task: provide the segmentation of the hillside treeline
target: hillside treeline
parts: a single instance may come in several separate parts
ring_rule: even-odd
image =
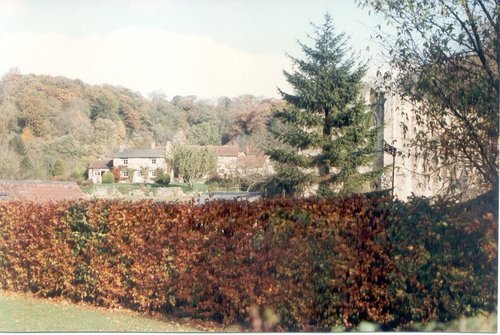
[[[146,97],[127,88],[108,85],[88,85],[80,80],[42,75],[23,75],[13,70],[2,77],[0,83],[0,157],[0,179],[45,179],[84,180],[89,163],[96,158],[113,155],[122,145],[128,148],[149,147],[152,141],[161,144],[174,140],[200,145],[239,144],[241,148],[251,146],[257,149],[269,145],[272,138],[265,128],[273,109],[284,102],[274,99],[265,99],[247,95],[234,98],[222,97],[211,100],[199,99],[195,96],[176,96],[169,100],[163,93],[153,92]]]

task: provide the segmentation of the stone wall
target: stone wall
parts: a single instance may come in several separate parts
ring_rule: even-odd
[[[393,146],[397,149],[394,167],[394,193],[400,200],[405,200],[413,194],[420,196],[432,196],[443,192],[445,185],[435,172],[438,166],[423,159],[423,153],[410,145],[410,141],[420,129],[416,124],[414,114],[412,113],[413,105],[404,101],[398,96],[394,94],[379,92],[372,89],[366,91],[366,96],[374,110],[377,126],[384,125],[380,138],[382,150],[382,140]],[[392,183],[392,172],[393,158],[390,154],[381,152],[376,162],[377,167],[387,167],[380,181],[380,189],[391,189]],[[405,135],[403,126],[408,129]]]

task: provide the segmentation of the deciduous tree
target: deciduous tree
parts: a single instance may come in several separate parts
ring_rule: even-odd
[[[190,144],[197,145],[221,145],[221,127],[214,122],[204,122],[199,124],[196,124],[190,127],[187,133],[187,138]]]
[[[173,149],[173,167],[176,175],[183,178],[185,182],[186,182],[192,187],[194,180],[215,173],[217,161],[217,159],[214,153],[206,148],[181,145]]]

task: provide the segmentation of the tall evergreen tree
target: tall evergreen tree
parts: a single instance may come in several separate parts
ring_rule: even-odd
[[[279,90],[284,100],[289,102],[284,109],[275,111],[273,115],[275,122],[271,130],[276,138],[284,145],[280,148],[274,148],[267,151],[271,158],[276,163],[277,177],[281,184],[290,193],[300,193],[306,186],[319,185],[318,193],[322,195],[334,193],[349,193],[359,191],[366,185],[380,175],[381,171],[375,171],[372,167],[378,130],[374,126],[372,113],[368,110],[362,94],[362,80],[366,71],[366,65],[357,63],[352,51],[347,45],[347,39],[344,33],[336,34],[331,16],[326,14],[324,23],[320,26],[313,25],[315,33],[311,38],[315,44],[311,47],[299,42],[305,55],[304,59],[290,57],[294,66],[293,72],[283,72],[294,91],[292,95]],[[281,127],[276,127],[277,122]]]

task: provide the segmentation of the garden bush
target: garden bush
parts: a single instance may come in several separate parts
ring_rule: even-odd
[[[30,291],[42,296],[62,296],[77,301],[83,300],[102,306],[119,306],[141,311],[155,311],[216,320],[227,324],[251,322],[251,314],[273,312],[280,317],[273,330],[327,331],[341,327],[351,330],[363,321],[378,323],[384,329],[403,329],[413,323],[444,322],[462,315],[469,316],[484,311],[495,311],[497,295],[497,229],[496,210],[480,205],[467,208],[415,198],[407,203],[361,196],[335,199],[273,199],[254,202],[238,201],[213,201],[203,205],[146,201],[91,200],[44,205],[16,202],[0,203],[0,289]]]
[[[205,183],[210,191],[231,190],[237,190],[239,191],[242,185],[242,181],[241,178],[237,177],[222,177],[217,175],[211,177],[207,179]]]
[[[493,213],[498,213],[498,198],[487,197],[483,199],[483,203],[477,203],[472,207],[457,206],[444,201],[438,201],[432,204],[429,199],[414,196],[406,203],[398,202],[393,204],[391,211],[391,224],[386,231],[392,246],[390,254],[398,269],[398,276],[392,280],[391,291],[398,292],[413,293],[402,295],[398,301],[399,307],[397,324],[431,320],[446,322],[463,316],[470,317],[480,310],[495,311],[497,303],[497,295],[489,293],[497,291],[497,248],[498,222]]]
[[[167,186],[169,185],[171,180],[170,179],[170,175],[164,173],[160,173],[155,180],[155,184],[156,183],[160,185]]]
[[[102,176],[102,183],[105,184],[111,184],[115,182],[115,178],[113,174],[110,172],[105,172]]]

